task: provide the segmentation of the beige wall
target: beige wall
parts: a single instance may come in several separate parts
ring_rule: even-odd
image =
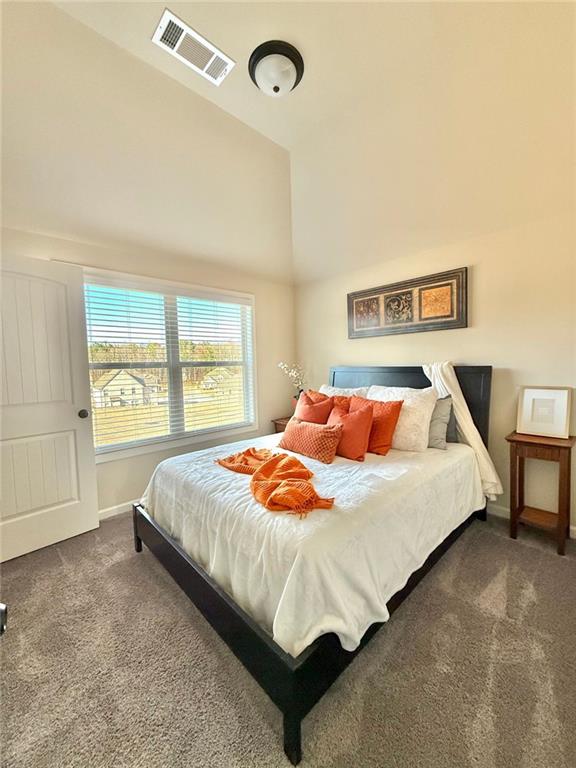
[[[110,43],[49,3],[3,3],[2,11],[3,112],[3,251],[42,259],[56,258],[75,263],[165,279],[249,292],[255,295],[258,414],[261,433],[270,432],[272,418],[286,414],[292,392],[275,364],[281,359],[294,359],[293,290],[291,284],[290,160],[286,151],[180,84]],[[97,465],[99,506],[103,510],[140,496],[156,464],[162,459],[188,449],[180,448]]]
[[[285,414],[289,409],[292,392],[276,363],[281,360],[293,360],[295,356],[293,306],[293,289],[291,285],[234,271],[196,260],[144,249],[126,250],[110,249],[26,233],[5,228],[2,232],[2,249],[4,253],[47,259],[59,259],[82,265],[183,282],[253,293],[255,297],[255,316],[259,434],[266,434],[272,431],[271,419]],[[232,440],[227,438],[172,450],[164,450],[97,465],[99,508],[103,510],[140,497],[156,464],[169,456]],[[234,440],[249,436],[239,434]]]
[[[438,3],[421,5],[425,31],[420,44],[388,46],[386,66],[370,72],[371,87],[320,120],[310,117],[310,133],[288,153],[155,70],[107,42],[50,5],[8,3],[3,6],[3,142],[5,247],[17,253],[250,292],[256,295],[260,426],[265,432],[270,418],[286,412],[290,392],[275,363],[295,356],[291,261],[297,273],[297,349],[313,386],[325,381],[330,364],[411,364],[438,359],[495,365],[490,448],[506,486],[508,467],[504,435],[514,427],[517,387],[522,384],[576,384],[574,202],[574,7],[569,4]],[[468,329],[359,340],[347,340],[346,292],[464,265],[470,266],[470,325]],[[157,461],[171,453],[161,452],[98,466],[100,506],[106,508],[138,496]],[[555,467],[545,466],[529,472],[531,500],[545,505],[553,502],[550,482]],[[166,159],[157,160],[161,140],[171,149]],[[408,4],[406,12],[419,18],[419,5]],[[20,45],[20,29],[27,28],[27,46]],[[409,16],[405,35],[418,20]],[[274,275],[254,278],[247,271]]]
[[[150,248],[206,260],[277,279],[291,279],[290,167],[287,151],[169,77],[114,45],[49,3],[2,3],[2,170],[4,226],[109,246]]]
[[[297,293],[299,356],[307,368],[310,383],[316,386],[326,381],[329,367],[334,364],[416,364],[446,359],[463,364],[490,364],[494,366],[489,448],[507,490],[508,486],[508,454],[504,436],[515,428],[518,387],[523,384],[576,385],[575,326],[574,310],[576,293],[572,282],[574,252],[569,248],[565,222],[553,220],[522,228],[499,232],[355,271],[326,280],[300,286]],[[469,329],[352,340],[347,339],[346,296],[347,292],[457,267],[469,265]],[[540,465],[535,473],[528,469],[529,499],[538,506],[554,505],[556,468],[551,465]],[[499,504],[507,506],[507,496],[500,497]],[[576,420],[573,415],[573,433],[576,428]]]
[[[298,352],[308,370],[310,385],[320,385],[332,364],[414,364],[435,360],[494,365],[490,450],[507,489],[508,463],[505,435],[514,428],[517,388],[521,384],[576,385],[576,307],[574,219],[574,8],[569,6],[472,4],[464,6],[440,4],[436,13],[436,51],[417,77],[398,74],[390,99],[375,97],[359,110],[347,112],[291,152],[295,263],[300,275],[314,278],[297,289]],[[355,340],[347,339],[346,293],[465,265],[470,268],[470,327],[466,329]],[[538,505],[555,504],[554,465],[529,466],[529,499]]]

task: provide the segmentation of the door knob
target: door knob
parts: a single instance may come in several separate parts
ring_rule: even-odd
[[[81,409],[78,413],[78,417],[84,419],[88,417],[89,415],[89,411],[85,409]]]

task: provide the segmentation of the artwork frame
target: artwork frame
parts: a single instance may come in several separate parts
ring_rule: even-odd
[[[460,328],[468,327],[467,295],[468,277],[468,267],[456,269],[355,292],[347,294],[348,322],[348,335],[349,339]]]
[[[569,437],[570,422],[572,399],[572,388],[559,386],[522,386],[520,390],[518,399],[517,422],[516,431],[521,434],[527,434],[555,438],[565,439]]]

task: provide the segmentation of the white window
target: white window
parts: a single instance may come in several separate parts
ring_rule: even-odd
[[[135,278],[104,277],[98,274],[86,278],[85,297],[95,448],[99,454],[203,436],[206,440],[211,434],[255,426],[253,330],[253,297],[242,294],[222,293],[199,288],[185,288],[157,281],[143,283]]]

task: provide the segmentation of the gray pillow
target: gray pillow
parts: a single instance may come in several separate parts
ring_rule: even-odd
[[[447,450],[447,432],[452,410],[452,400],[450,396],[438,399],[432,414],[429,431],[429,436],[428,447]]]
[[[453,404],[450,410],[450,415],[448,423],[446,438],[447,443],[458,443],[459,441],[457,430],[457,424]],[[447,399],[452,399],[449,395]]]

